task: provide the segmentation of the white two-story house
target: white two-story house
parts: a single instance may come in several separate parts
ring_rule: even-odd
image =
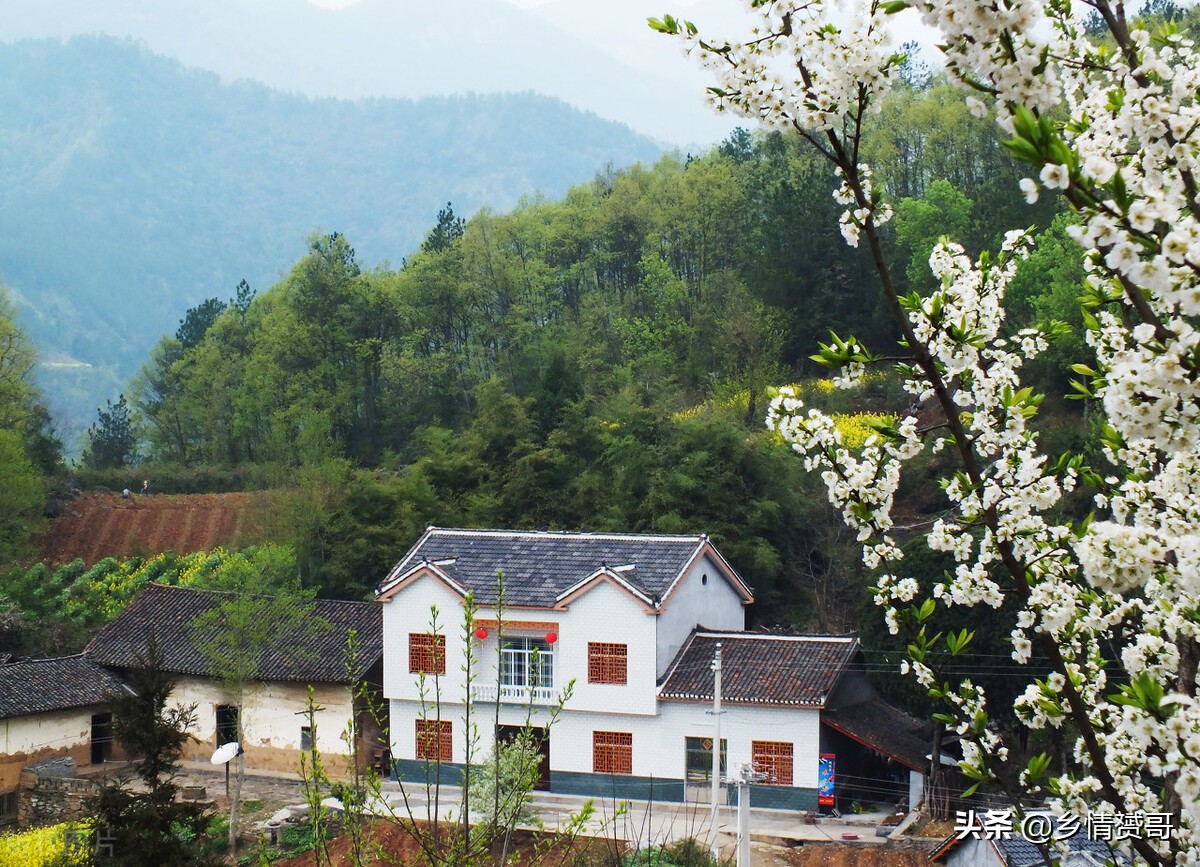
[[[712,656],[719,642],[725,660],[721,746],[728,768],[751,762],[767,777],[753,799],[757,805],[816,809],[821,745],[820,712],[835,691],[858,648],[855,638],[832,636],[773,636],[745,633],[744,607],[753,601],[750,589],[706,537],[430,529],[378,585],[377,600],[383,604],[384,694],[390,703],[392,765],[400,778],[423,779],[434,762],[443,782],[452,782],[465,761],[482,762],[494,744],[525,725],[545,728],[562,691],[572,683],[570,696],[543,740],[542,789],[604,797],[684,801],[692,793],[706,799],[714,736]],[[464,602],[471,593],[478,610],[467,623]],[[469,652],[474,660],[470,689],[463,674]],[[471,700],[470,727],[464,709]]]

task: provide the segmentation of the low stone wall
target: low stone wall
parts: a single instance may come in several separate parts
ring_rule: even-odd
[[[98,790],[100,784],[96,780],[76,778],[74,762],[68,759],[64,762],[53,762],[24,769],[21,774],[18,795],[17,825],[20,829],[55,824],[83,816],[84,801]]]

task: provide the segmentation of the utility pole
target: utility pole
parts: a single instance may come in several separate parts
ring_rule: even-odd
[[[765,778],[766,774],[754,770],[753,764],[745,763],[740,766],[739,775],[734,779],[738,792],[738,828],[736,867],[751,867],[750,834],[750,786],[752,782],[758,782]]]
[[[712,750],[710,828],[710,845],[714,858],[718,857],[719,820],[720,812],[719,801],[721,789],[721,721],[722,663],[722,645],[718,641],[711,667],[714,677],[713,708],[712,712],[714,719],[714,734]]]

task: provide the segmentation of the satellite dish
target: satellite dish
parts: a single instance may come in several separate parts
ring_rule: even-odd
[[[239,742],[229,742],[218,747],[211,757],[211,763],[215,765],[225,765],[241,752],[241,748]]]

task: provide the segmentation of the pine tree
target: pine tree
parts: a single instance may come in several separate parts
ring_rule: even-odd
[[[98,410],[98,420],[88,429],[88,444],[82,455],[82,465],[94,469],[121,468],[134,465],[137,461],[137,434],[125,396],[121,394],[117,403],[106,399],[106,408]]]
[[[125,676],[130,689],[108,696],[114,736],[135,763],[135,774],[139,782],[138,792],[130,790],[127,776],[112,777],[86,805],[96,824],[97,843],[95,864],[100,867],[111,865],[199,865],[208,863],[203,854],[196,851],[195,839],[204,833],[210,816],[200,803],[176,800],[179,788],[175,780],[183,747],[195,722],[195,706],[167,705],[176,683],[162,667],[162,658],[152,633],[144,656],[138,654],[138,665]]]

